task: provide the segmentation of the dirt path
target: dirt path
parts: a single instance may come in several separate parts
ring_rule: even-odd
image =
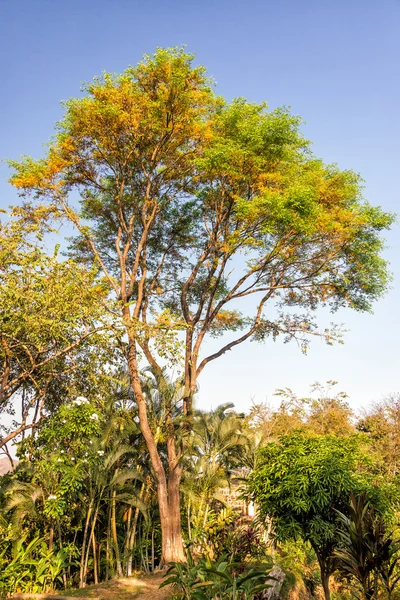
[[[81,590],[76,590],[73,592],[68,592],[70,596],[81,598],[95,598],[101,600],[134,600],[138,599],[149,600],[167,600],[171,595],[171,590],[168,588],[159,589],[159,585],[162,583],[163,579],[162,575],[149,575],[138,577],[116,579],[97,585],[91,585]]]

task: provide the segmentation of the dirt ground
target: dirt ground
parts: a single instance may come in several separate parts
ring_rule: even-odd
[[[159,589],[159,585],[162,583],[163,579],[162,575],[151,575],[136,577],[116,579],[97,585],[91,585],[81,590],[76,590],[73,592],[68,592],[68,595],[79,598],[96,598],[100,600],[132,600],[136,599],[151,600],[167,600],[171,595],[171,590],[167,588]]]

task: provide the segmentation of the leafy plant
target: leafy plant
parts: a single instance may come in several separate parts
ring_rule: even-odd
[[[377,597],[379,580],[381,580],[390,599],[400,578],[396,570],[399,559],[400,540],[393,540],[393,535],[388,529],[384,517],[376,514],[374,508],[368,503],[365,492],[358,497],[351,495],[349,514],[348,516],[338,512],[339,518],[342,524],[342,528],[339,532],[341,543],[341,548],[335,552],[341,574],[357,583],[365,599],[370,600]]]
[[[2,596],[19,591],[33,593],[49,591],[54,585],[61,578],[61,574],[67,563],[67,558],[66,553],[63,549],[56,552],[48,550],[47,546],[40,538],[36,537],[27,544],[25,538],[18,540],[13,546],[11,553],[11,561],[9,554],[9,543],[6,543],[0,554],[0,567],[1,571],[0,592]]]
[[[280,541],[301,539],[310,543],[317,556],[326,600],[330,599],[329,580],[337,567],[334,552],[340,542],[338,532],[340,525],[338,521],[338,511],[347,512],[350,493],[367,491],[374,503],[383,507],[387,501],[384,485],[378,488],[368,474],[369,460],[364,451],[357,436],[338,438],[334,436],[313,436],[300,433],[282,437],[279,443],[269,443],[260,451],[259,466],[250,477],[248,485],[251,497],[258,505],[261,519],[272,519],[275,538]]]
[[[321,580],[319,567],[316,555],[310,544],[301,540],[288,540],[288,541],[280,543],[274,552],[274,564],[279,568],[284,570],[287,575],[284,586],[289,587],[295,586],[299,589],[306,589],[312,597],[316,594],[317,587],[321,585]]]
[[[187,563],[172,562],[165,575],[166,579],[160,586],[161,587],[172,585],[175,593],[173,597],[176,600],[202,600],[208,597],[202,589],[211,583],[205,580],[205,569],[206,565],[205,558],[201,559],[196,563],[189,548],[187,551]]]
[[[189,549],[187,555],[187,564],[172,562],[166,574],[166,579],[160,586],[172,585],[175,592],[173,599],[178,600],[251,600],[260,592],[270,586],[273,579],[268,573],[263,570],[251,569],[241,573],[241,565],[230,560],[224,555],[215,561],[203,556],[196,563]]]

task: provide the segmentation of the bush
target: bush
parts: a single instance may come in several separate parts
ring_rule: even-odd
[[[244,571],[241,564],[235,562],[224,556],[215,561],[203,556],[196,563],[189,550],[187,556],[187,564],[172,563],[167,571],[165,580],[160,587],[172,584],[174,591],[173,600],[252,600],[263,590],[271,586],[271,578],[266,570],[248,569]]]
[[[57,581],[61,579],[62,570],[66,567],[66,553],[61,550],[57,552],[48,550],[47,546],[40,538],[36,537],[31,542],[27,543],[25,538],[20,539],[12,545],[10,540],[4,540],[2,549],[0,553],[0,570],[1,574],[0,587],[0,597],[5,597],[9,594],[19,592],[35,593],[46,592],[53,588]]]

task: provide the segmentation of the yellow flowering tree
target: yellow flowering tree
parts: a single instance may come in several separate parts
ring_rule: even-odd
[[[127,338],[126,357],[138,409],[141,429],[147,444],[158,489],[164,562],[184,559],[181,533],[179,487],[182,474],[182,447],[186,436],[178,435],[172,403],[165,408],[165,423],[168,457],[164,463],[148,418],[148,411],[140,380],[140,355],[161,375],[164,358],[175,352],[181,331],[184,386],[182,401],[185,431],[191,428],[192,400],[198,378],[206,365],[245,340],[282,336],[287,340],[297,338],[305,348],[311,335],[322,335],[330,344],[335,338],[335,330],[319,331],[312,315],[317,307],[325,304],[335,310],[343,306],[365,311],[385,290],[388,280],[380,233],[390,225],[392,216],[362,200],[359,176],[316,159],[300,131],[300,120],[285,109],[269,111],[266,104],[254,104],[241,99],[228,103],[216,95],[204,69],[193,65],[193,57],[180,48],[160,49],[120,75],[105,74],[84,87],[84,96],[65,102],[65,113],[45,158],[37,161],[28,158],[12,163],[14,171],[11,181],[24,195],[33,194],[40,205],[52,205],[77,228],[77,236],[73,245],[74,256],[84,262],[95,259],[124,323]],[[224,335],[220,348],[208,355],[201,352],[208,335]]]

